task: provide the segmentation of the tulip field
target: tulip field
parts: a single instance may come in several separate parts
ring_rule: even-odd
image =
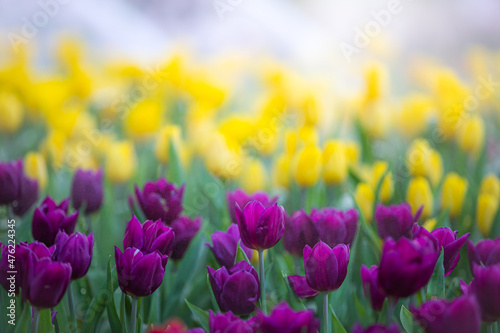
[[[468,68],[453,68],[444,62],[423,60],[405,72],[395,72],[389,63],[373,62],[351,74],[360,83],[358,90],[347,94],[329,80],[330,72],[314,78],[274,58],[200,59],[184,51],[169,53],[161,63],[148,67],[132,62],[92,61],[86,56],[85,45],[72,39],[59,43],[43,72],[32,62],[28,48],[0,63],[0,332],[65,333],[208,332],[217,333],[448,332],[459,333],[500,332],[500,61],[497,53],[482,49],[474,54]]]

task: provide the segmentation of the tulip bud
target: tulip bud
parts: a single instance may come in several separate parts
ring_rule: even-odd
[[[433,209],[433,195],[430,186],[429,182],[424,178],[422,177],[412,178],[408,186],[407,193],[407,202],[412,206],[412,210],[414,215],[418,209],[420,209],[423,205],[423,209],[421,215],[423,219],[425,219],[432,215]]]
[[[318,233],[320,240],[327,244],[328,246],[333,247],[339,244],[343,244],[350,245],[354,239],[357,229],[359,214],[355,209],[351,209],[344,212],[333,208],[325,208],[319,209],[313,208],[310,215],[314,223],[314,225]]]
[[[430,160],[431,168],[430,168],[428,177],[433,187],[439,186],[438,185],[442,178],[443,174],[443,164],[441,156],[438,151],[434,150],[433,149],[431,153]]]
[[[166,255],[162,255],[157,251],[147,254],[145,254],[138,249],[134,248],[127,248],[123,253],[115,245],[115,260],[119,286],[123,292],[134,297],[143,297],[151,295],[161,284],[164,276],[165,268],[168,258]]]
[[[473,264],[481,265],[489,267],[500,263],[500,237],[495,239],[485,239],[478,242],[476,246],[469,240],[467,240],[467,249],[469,261],[471,272],[473,272]]]
[[[355,324],[351,333],[399,333],[401,332],[397,324],[393,324],[386,326],[379,324],[375,324],[370,326],[366,328],[364,328],[358,323],[359,324]]]
[[[266,208],[263,204],[258,201],[251,201],[242,209],[236,203],[236,216],[242,242],[249,248],[256,250],[261,250],[268,249],[276,245],[283,235],[284,231],[284,226],[285,212],[283,207],[276,204],[274,204]]]
[[[179,126],[173,125],[167,125],[162,128],[158,134],[156,138],[155,151],[155,155],[158,160],[162,163],[169,163],[170,145],[174,145],[176,151],[179,155],[181,152],[181,130]]]
[[[13,93],[6,91],[0,91],[0,131],[10,134],[15,133],[19,129],[22,124],[24,116],[24,109],[22,104],[18,97]]]
[[[226,313],[222,314],[214,314],[212,310],[209,310],[209,332],[220,333],[228,333],[232,332],[245,333],[250,333],[255,332],[257,328],[254,320],[245,321],[236,316],[230,311]]]
[[[479,333],[481,326],[480,310],[477,302],[475,298],[470,296],[462,296],[451,301],[443,300],[433,300],[425,302],[417,309],[411,305],[411,312],[413,312],[416,322],[427,332],[438,332],[449,333],[462,332]]]
[[[465,178],[461,178],[458,174],[454,173],[449,173],[445,178],[442,186],[441,199],[442,209],[449,209],[449,213],[451,218],[455,218],[459,216],[463,205],[463,201],[465,197],[467,191],[468,183]]]
[[[411,207],[406,203],[400,203],[402,204],[389,206],[377,205],[375,216],[378,228],[378,232],[381,238],[385,239],[390,237],[396,241],[403,237],[410,239],[413,237],[413,226],[420,216],[421,211],[420,210],[413,216],[411,211]]]
[[[134,105],[134,107],[125,115],[124,124],[125,130],[129,136],[138,139],[146,139],[159,130],[163,113],[162,106],[158,100],[152,99],[143,99]]]
[[[462,125],[461,123],[457,129],[457,138],[460,148],[464,151],[470,154],[477,156],[482,148],[484,140],[485,132],[484,126],[482,118],[478,115],[474,115],[464,119]]]
[[[184,216],[179,216],[171,225],[172,228],[175,234],[175,238],[173,244],[173,248],[172,253],[170,257],[174,260],[180,260],[184,255],[189,245],[200,229],[201,227],[201,217],[191,218]]]
[[[373,206],[375,198],[375,195],[372,188],[368,184],[364,183],[358,183],[355,193],[354,198],[357,205],[363,214],[364,217],[367,222],[371,222],[373,218]]]
[[[5,205],[13,203],[18,197],[20,184],[20,180],[22,176],[23,168],[23,164],[21,159],[17,161],[6,162],[0,163],[0,188],[2,189],[0,192],[0,205]]]
[[[259,312],[253,321],[259,325],[258,331],[264,333],[287,332],[314,333],[319,331],[320,327],[320,323],[319,319],[315,318],[313,310],[306,310],[294,311],[286,302],[282,302],[274,307],[274,308],[268,316],[259,311]]]
[[[291,175],[290,174],[291,162],[291,158],[285,154],[281,154],[276,160],[273,165],[272,174],[272,179],[277,185],[285,188],[289,188]]]
[[[136,248],[140,250],[144,253],[151,253],[157,251],[164,255],[170,255],[172,250],[175,236],[173,229],[163,225],[160,220],[154,222],[150,221],[147,221],[142,225],[134,215],[130,221],[129,221],[125,230],[125,235],[123,241],[123,249],[132,248]]]
[[[102,204],[103,198],[103,190],[102,169],[100,169],[96,172],[78,169],[74,176],[71,189],[71,199],[73,207],[78,211],[83,205],[86,215],[90,214],[99,210]]]
[[[24,216],[28,211],[35,203],[38,199],[38,185],[37,181],[29,178],[22,174],[20,179],[18,196],[17,200],[12,203],[12,210],[14,214],[20,217]]]
[[[135,187],[135,193],[139,204],[143,212],[149,220],[155,220],[161,219],[163,223],[169,225],[179,216],[182,210],[182,203],[184,191],[184,185],[180,187],[176,187],[174,184],[168,183],[165,179],[161,178],[155,182],[147,182],[144,186],[142,192],[136,184]]]
[[[487,174],[482,180],[480,186],[479,193],[486,194],[488,194],[492,196],[498,200],[500,200],[500,179],[493,174]]]
[[[410,174],[416,177],[426,177],[431,169],[431,158],[432,150],[427,140],[421,139],[415,139],[409,148],[407,154],[407,166]]]
[[[348,162],[346,156],[344,145],[343,143],[337,140],[328,140],[325,145],[323,153],[323,178],[326,184],[333,185],[343,183],[347,179],[348,171]]]
[[[500,319],[500,265],[496,263],[496,265],[485,267],[478,265],[473,265],[473,272],[474,278],[471,283],[470,287],[473,294],[475,294],[481,309],[482,320],[488,322],[493,322]]]
[[[387,297],[380,285],[378,279],[378,267],[374,265],[369,268],[362,264],[361,271],[361,277],[363,286],[363,290],[365,297],[369,299],[371,305],[374,310],[380,312],[382,309],[384,302]]]
[[[246,315],[252,312],[255,308],[256,304],[260,297],[259,279],[257,273],[253,267],[245,261],[240,261],[233,266],[229,270],[223,267],[216,271],[212,267],[207,267],[211,286],[216,300],[220,308],[224,312],[231,311],[237,315]]]
[[[69,200],[65,199],[58,205],[48,196],[42,203],[40,207],[36,208],[32,220],[32,232],[34,239],[44,243],[48,246],[52,246],[59,231],[59,230],[63,230],[68,234],[73,233],[78,219],[78,211],[70,215],[67,214]]]
[[[431,232],[433,236],[435,236],[438,241],[440,247],[442,247],[444,252],[444,259],[443,263],[445,270],[445,276],[448,276],[453,270],[456,266],[460,258],[460,251],[463,246],[468,239],[469,233],[464,235],[457,239],[458,230],[454,232],[450,229],[445,227],[440,227]]]
[[[92,233],[87,236],[81,233],[77,233],[69,235],[61,230],[57,235],[55,241],[55,250],[53,256],[55,261],[68,263],[71,265],[72,271],[71,280],[75,280],[84,276],[87,272],[90,266],[92,258],[94,241]]]
[[[303,250],[306,245],[314,246],[319,240],[319,235],[312,218],[306,214],[303,209],[292,214],[292,216],[286,218],[285,225],[285,229],[283,237],[283,245],[286,251],[287,251],[293,255],[298,257],[302,256]]]
[[[256,192],[252,194],[249,194],[244,191],[240,189],[236,189],[235,191],[231,192],[227,192],[226,196],[226,200],[232,223],[237,223],[236,212],[236,203],[240,207],[245,207],[249,202],[254,201],[258,201],[266,207],[268,207],[276,203],[278,198],[277,196],[271,197],[265,192]]]
[[[231,224],[227,231],[228,232],[216,231],[211,236],[213,246],[208,243],[205,243],[211,250],[218,264],[225,267],[229,269],[234,265],[237,253],[237,247],[240,240],[240,234],[237,225]],[[239,243],[240,246],[249,259],[251,259],[254,251],[248,248],[243,244],[243,243]]]
[[[41,190],[46,189],[48,175],[47,170],[45,159],[42,154],[34,152],[30,152],[25,155],[24,161],[24,171],[27,176],[33,179],[36,179]]]
[[[268,178],[267,171],[264,165],[260,160],[256,159],[251,159],[245,162],[242,167],[242,171],[240,177],[240,183],[243,189],[248,192],[252,193],[256,192],[265,188],[268,182]]]
[[[295,174],[295,178],[298,184],[305,187],[311,186],[315,184],[318,180],[320,175],[321,167],[321,153],[320,149],[313,144],[308,144],[304,149],[295,156],[296,162]]]
[[[401,134],[408,138],[412,138],[419,135],[424,132],[430,117],[432,114],[432,107],[433,107],[431,98],[422,94],[412,94],[404,99],[399,118],[399,127]]]
[[[370,179],[370,184],[374,190],[375,190],[380,182],[382,177],[386,172],[389,168],[388,162],[383,161],[378,161],[373,164],[371,172]],[[388,202],[392,198],[394,191],[394,184],[392,174],[389,170],[382,181],[379,195],[382,202]]]
[[[499,199],[489,194],[479,193],[477,201],[476,214],[476,220],[480,231],[484,236],[489,235],[493,224],[494,219],[497,213],[499,206]]]
[[[125,141],[121,142],[111,143],[106,152],[105,161],[105,172],[108,178],[114,183],[122,183],[128,181],[132,177],[136,170],[136,156],[133,143],[129,141]]]

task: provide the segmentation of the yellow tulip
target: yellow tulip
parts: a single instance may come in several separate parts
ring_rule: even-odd
[[[277,123],[275,118],[267,116],[261,116],[257,121],[253,132],[247,139],[246,137],[246,142],[250,147],[254,147],[257,151],[265,155],[269,155],[275,151],[278,144],[278,138],[279,140]]]
[[[359,163],[361,151],[360,145],[356,142],[346,142],[344,148],[345,148],[345,152],[348,163],[349,166],[355,165]]]
[[[15,94],[4,91],[0,92],[0,130],[6,133],[10,134],[14,133],[19,129],[22,124],[24,116],[24,110],[22,105],[19,99]]]
[[[235,145],[231,145],[221,133],[217,132],[214,134],[212,133],[211,137],[206,138],[208,144],[204,152],[204,156],[207,168],[211,172],[215,175],[223,179],[235,179],[240,175],[242,166],[242,156],[241,147]]]
[[[106,153],[105,160],[105,175],[114,183],[122,183],[130,180],[136,171],[137,161],[134,145],[131,141],[123,141],[111,143]]]
[[[376,161],[373,165],[371,170],[371,174],[369,178],[369,183],[372,187],[374,191],[375,191],[381,179],[384,174],[389,168],[388,162],[382,161]],[[388,171],[382,182],[379,194],[380,196],[380,200],[384,203],[388,202],[392,198],[394,191],[394,183],[392,175],[392,172]]]
[[[445,178],[442,186],[441,197],[441,205],[442,209],[449,209],[449,213],[451,218],[455,218],[459,216],[468,187],[468,183],[466,179],[461,177],[457,174],[452,172],[448,174]]]
[[[291,157],[286,154],[283,154],[278,157],[274,163],[272,171],[273,180],[276,185],[286,188],[289,188],[290,184],[290,178]]]
[[[431,219],[427,219],[422,226],[428,231],[430,232],[434,229],[437,222],[436,218],[429,218]]]
[[[489,194],[485,193],[480,193],[478,197],[477,202],[476,218],[480,232],[485,236],[489,235],[496,215],[499,207],[499,200],[493,196]]]
[[[348,174],[348,164],[345,151],[344,145],[341,141],[335,140],[328,140],[325,145],[323,152],[323,178],[326,183],[331,185],[343,183],[346,179]]]
[[[51,161],[52,167],[59,168],[63,166],[65,156],[67,147],[67,141],[66,136],[61,132],[53,129],[45,139],[42,144],[41,150],[44,155],[46,159]]]
[[[374,191],[371,186],[365,183],[358,183],[355,192],[354,198],[366,221],[371,222],[373,218],[373,208],[375,197]]]
[[[434,150],[431,151],[430,160],[430,167],[429,174],[428,176],[430,180],[433,187],[437,186],[441,180],[443,175],[443,164],[441,156],[438,151]]]
[[[414,215],[421,206],[424,207],[421,215],[423,219],[425,219],[432,215],[433,209],[433,196],[431,188],[429,183],[427,179],[423,177],[416,177],[411,180],[408,186],[407,193],[407,201],[411,206]]]
[[[219,129],[220,133],[224,135],[227,140],[234,141],[238,144],[244,144],[252,135],[256,129],[251,118],[246,118],[239,116],[231,116],[231,117],[223,121]]]
[[[35,152],[28,152],[24,158],[24,173],[29,177],[38,181],[38,185],[41,190],[45,189],[47,185],[48,177],[47,167],[45,159],[41,153]]]
[[[153,99],[147,99],[140,102],[126,114],[124,121],[125,130],[132,138],[139,139],[145,139],[158,131],[161,125],[163,113],[161,103]]]
[[[401,133],[408,138],[412,138],[422,133],[425,129],[432,111],[432,104],[430,98],[424,95],[415,94],[409,96],[403,101],[399,119],[399,128]]]
[[[318,133],[316,128],[312,126],[302,126],[299,130],[298,134],[300,141],[301,142],[305,145],[309,145],[310,144],[315,145],[319,142],[319,138]]]
[[[460,148],[464,151],[470,154],[477,156],[483,146],[485,131],[483,121],[481,117],[477,115],[474,115],[464,121],[457,129],[457,137]]]
[[[294,155],[297,149],[298,143],[298,136],[296,132],[291,130],[290,130],[286,132],[285,137],[285,150],[286,154],[290,157]]]
[[[177,153],[179,156],[183,153],[180,151],[181,145],[181,130],[179,126],[173,125],[167,125],[161,129],[156,137],[155,151],[155,155],[158,160],[162,163],[168,163],[169,159],[170,146],[171,144],[174,146]]]
[[[303,124],[307,126],[313,126],[317,124],[320,116],[320,108],[318,104],[317,98],[313,95],[309,93],[304,99],[302,107],[301,106],[300,111],[302,111],[303,118]]]
[[[227,92],[221,87],[208,80],[197,75],[192,75],[186,82],[186,89],[192,96],[197,102],[207,106],[215,108],[220,106],[224,102]]]
[[[364,106],[359,116],[360,122],[363,128],[371,138],[384,138],[387,134],[392,125],[393,119],[392,111],[389,106],[380,101],[373,101]]]
[[[499,200],[500,200],[500,179],[493,174],[488,174],[482,179],[479,192],[482,194],[487,194],[491,195]]]
[[[312,186],[318,181],[321,171],[321,151],[318,147],[313,144],[309,144],[296,155],[296,159],[295,178],[298,184],[302,186]]]
[[[423,139],[417,139],[412,142],[407,152],[407,166],[409,171],[411,175],[417,177],[421,176],[423,177],[427,177],[432,166],[431,162],[432,150],[427,140]]]
[[[249,193],[253,193],[257,191],[265,189],[266,185],[268,182],[268,178],[266,169],[264,165],[261,160],[255,159],[251,159],[245,162],[242,167],[242,171],[240,177],[240,183],[242,187],[245,191]]]
[[[365,96],[365,100],[377,100],[382,96],[383,92],[383,86],[386,74],[384,68],[379,64],[373,64],[366,68],[364,73],[366,89]]]

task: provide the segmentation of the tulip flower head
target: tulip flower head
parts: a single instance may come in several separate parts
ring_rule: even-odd
[[[68,235],[64,231],[60,230],[57,235],[55,241],[55,249],[53,255],[54,260],[60,262],[65,262],[71,264],[72,272],[71,279],[75,280],[85,276],[90,266],[92,258],[94,241],[93,234],[86,236],[80,233],[76,233]]]
[[[73,233],[78,219],[78,211],[68,216],[68,208],[69,200],[67,199],[63,200],[59,205],[51,198],[47,197],[38,208],[35,209],[32,221],[32,232],[34,239],[44,243],[48,246],[52,246],[59,231],[62,230],[69,234]]]
[[[213,246],[208,243],[205,243],[211,250],[218,264],[225,267],[229,269],[234,265],[237,253],[238,242],[240,241],[240,233],[239,234],[238,226],[234,224],[231,224],[227,231],[228,232],[216,231],[211,236]],[[240,243],[240,248],[244,251],[248,258],[252,258],[253,250],[249,249],[241,242]]]
[[[457,238],[458,231],[453,232],[451,229],[445,227],[441,227],[432,231],[432,235],[435,236],[438,241],[440,247],[442,247],[444,252],[444,260],[443,262],[445,270],[445,276],[448,276],[453,270],[456,266],[460,258],[460,251],[463,246],[467,240],[470,233],[465,234],[459,238]]]
[[[22,160],[16,160],[18,161],[4,162],[0,163],[0,188],[2,189],[0,192],[0,205],[5,205],[13,203],[18,197],[21,177],[23,169],[23,165]]]
[[[222,313],[214,314],[212,310],[209,310],[209,332],[214,333],[230,333],[234,332],[243,333],[254,333],[257,328],[255,322],[252,320],[246,321],[236,316],[230,311],[223,314]]]
[[[387,296],[381,287],[378,280],[378,267],[374,265],[369,268],[362,264],[361,271],[361,275],[364,295],[369,299],[371,305],[374,310],[380,312],[382,309],[385,300]]]
[[[485,239],[480,241],[475,245],[469,240],[467,240],[467,249],[469,261],[471,272],[473,272],[473,264],[482,265],[488,267],[493,265],[500,264],[500,237],[494,239]]]
[[[313,246],[319,241],[319,234],[312,218],[303,210],[294,212],[291,217],[287,217],[285,223],[285,229],[283,237],[283,245],[286,250],[293,255],[298,257],[302,256],[303,250],[306,245]]]
[[[192,218],[185,216],[180,216],[170,225],[175,234],[175,236],[172,247],[172,252],[170,256],[173,260],[180,260],[184,255],[189,245],[200,229],[201,227],[201,217]]]
[[[319,331],[320,325],[319,319],[315,318],[312,310],[293,311],[286,302],[282,302],[274,307],[270,315],[266,316],[261,312],[255,317],[255,321],[259,328],[259,332],[266,333],[272,333],[276,332],[289,333],[297,332],[308,333],[314,333]]]
[[[78,169],[74,176],[71,191],[71,199],[73,207],[77,210],[83,206],[85,208],[84,213],[87,215],[95,212],[99,210],[103,201],[103,186],[102,169],[99,169],[96,173],[90,170],[86,171]]]
[[[162,224],[160,220],[153,222],[148,220],[142,225],[134,215],[127,225],[123,242],[123,249],[132,248],[136,248],[145,253],[150,253],[158,251],[163,255],[170,255],[172,250],[175,236],[173,229]]]
[[[383,239],[390,237],[396,241],[403,237],[411,239],[413,236],[413,228],[414,224],[418,219],[420,217],[421,209],[414,215],[412,215],[412,211],[410,205],[406,203],[400,203],[402,204],[389,206],[377,205],[375,215],[375,219],[377,223],[379,236]]]
[[[233,223],[237,224],[236,209],[235,203],[241,207],[245,207],[249,202],[254,201],[258,201],[266,207],[268,207],[276,203],[278,198],[276,197],[270,197],[267,193],[263,192],[256,192],[252,194],[248,194],[244,191],[240,189],[236,189],[235,191],[227,193],[226,198],[227,204],[231,219]]]
[[[488,267],[484,267],[479,265],[473,265],[473,272],[474,278],[470,285],[470,292],[475,295],[480,306],[482,320],[488,322],[493,322],[500,319],[500,264],[496,264]]]

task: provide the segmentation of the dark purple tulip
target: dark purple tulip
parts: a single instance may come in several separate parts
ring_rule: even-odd
[[[315,318],[312,310],[293,311],[285,301],[277,305],[276,305],[269,316],[264,315],[260,310],[255,320],[256,324],[259,325],[259,332],[266,333],[273,333],[277,332],[284,333],[314,333],[319,331],[320,325],[319,319]]]
[[[49,258],[42,258],[42,259],[30,261],[26,272],[28,276],[26,277],[27,283],[23,285],[23,294],[33,307],[42,309],[53,308],[60,302],[66,291],[70,281],[72,272],[71,265],[67,263],[54,262]]]
[[[476,333],[480,333],[481,322],[479,306],[475,298],[470,296],[462,296],[451,301],[443,300],[433,300],[423,303],[419,309],[411,307],[411,310],[417,323],[428,333],[454,333],[459,332]]]
[[[84,213],[87,215],[99,210],[103,201],[103,185],[102,168],[95,172],[90,170],[86,171],[78,169],[74,176],[71,189],[71,199],[73,207],[78,211],[83,204],[85,209]]]
[[[381,287],[378,278],[378,267],[374,265],[369,268],[362,264],[361,271],[361,275],[364,295],[369,299],[372,307],[375,311],[381,311],[385,300],[387,296]]]
[[[344,244],[348,245],[351,244],[356,234],[359,214],[355,209],[350,209],[344,212],[333,208],[324,208],[320,209],[312,208],[311,217],[313,220],[319,235],[320,240],[327,244],[328,246],[333,247],[339,244]]]
[[[465,282],[464,281],[460,279],[459,285],[460,289],[463,292],[461,293],[465,295],[469,294],[470,290],[470,285]]]
[[[285,209],[281,206],[274,204],[266,208],[263,204],[258,201],[250,201],[242,210],[236,203],[236,216],[242,242],[249,248],[261,251],[272,247],[277,244],[283,235],[284,231]]]
[[[489,266],[490,267],[485,267],[478,265],[474,265],[473,270],[474,274],[474,278],[471,283],[470,288],[470,292],[476,295],[476,297],[481,309],[482,320],[488,322],[493,322],[500,319],[500,264]]]
[[[225,266],[215,271],[212,267],[207,267],[211,286],[216,300],[222,312],[230,311],[237,315],[246,315],[252,312],[255,308],[256,304],[260,297],[260,290],[258,274],[253,267],[247,261],[240,261],[228,270]]]
[[[441,227],[432,231],[432,235],[438,240],[439,246],[443,248],[444,254],[444,259],[443,263],[445,271],[445,276],[448,276],[453,270],[456,266],[460,258],[460,251],[463,246],[467,240],[470,233],[464,235],[457,239],[458,231],[453,231],[449,228],[445,227]]]
[[[313,298],[320,294],[319,293],[319,292],[311,288],[308,283],[306,277],[298,275],[292,275],[288,276],[288,281],[292,290],[294,291],[299,298],[306,299]]]
[[[16,161],[4,162],[0,163],[0,205],[5,205],[13,203],[18,197],[20,184],[20,180],[23,172],[23,167],[22,160],[20,159]]]
[[[467,249],[469,261],[471,272],[473,272],[473,264],[489,266],[500,264],[500,237],[495,239],[485,239],[478,242],[476,246],[469,240],[467,240]]]
[[[78,217],[78,212],[73,213],[72,215],[67,215],[68,207],[68,199],[63,200],[58,206],[49,196],[42,203],[40,207],[36,208],[34,214],[32,222],[32,232],[34,239],[42,242],[49,246],[53,245],[58,232],[62,230],[69,234],[74,232]]]
[[[231,333],[235,332],[240,333],[254,333],[256,330],[253,320],[245,321],[236,316],[230,311],[226,313],[222,314],[223,313],[214,314],[212,310],[209,310],[209,333]]]
[[[421,214],[422,208],[418,210],[415,216],[413,216],[411,206],[407,203],[403,202],[402,204],[389,206],[377,205],[375,215],[375,219],[377,223],[379,236],[383,239],[390,237],[397,241],[402,237],[405,237],[411,239],[413,236],[413,226]]]
[[[386,326],[379,324],[375,324],[370,326],[366,328],[363,328],[360,324],[356,324],[353,328],[351,332],[352,333],[400,333],[401,331],[398,326],[397,324],[392,324],[388,326]]]
[[[35,204],[38,199],[38,184],[37,180],[31,179],[26,176],[22,174],[20,179],[19,186],[18,198],[12,204],[12,210],[14,214],[20,217],[24,216],[31,207]]]
[[[53,254],[54,261],[65,262],[71,264],[72,272],[71,279],[75,280],[85,276],[90,266],[92,258],[94,241],[93,234],[87,236],[81,233],[67,234],[63,231],[59,231],[55,241],[55,250]]]
[[[127,248],[123,253],[115,245],[115,259],[116,267],[120,289],[125,293],[134,297],[144,297],[153,293],[161,284],[163,279],[168,258],[168,256],[164,255],[157,251],[147,254],[145,254],[136,248]]]
[[[135,192],[140,206],[143,212],[149,220],[156,220],[160,219],[165,224],[169,225],[178,218],[183,209],[182,204],[184,189],[184,185],[179,188],[162,178],[154,182],[147,182],[142,192],[136,184],[135,188]]]
[[[292,214],[292,217],[286,217],[285,224],[285,229],[283,237],[283,247],[291,254],[298,257],[302,256],[303,250],[306,245],[313,246],[319,241],[319,235],[313,220],[303,209]]]
[[[173,229],[162,224],[160,220],[153,222],[148,220],[142,225],[134,215],[127,225],[123,242],[123,248],[126,249],[130,247],[139,249],[145,253],[150,253],[158,250],[163,255],[170,255],[172,248],[173,248],[175,235]]]
[[[173,249],[170,258],[174,260],[180,260],[184,255],[189,245],[200,229],[201,227],[201,217],[197,217],[193,219],[186,216],[180,216],[171,224],[171,228],[172,228],[175,234],[175,238],[173,244]]]
[[[236,203],[240,207],[245,207],[249,202],[254,201],[258,201],[266,207],[268,207],[276,203],[278,198],[277,196],[271,198],[267,193],[263,192],[256,192],[253,194],[248,194],[241,189],[237,189],[233,192],[227,192],[226,196],[227,204],[231,219],[233,223],[237,224],[236,210],[235,212]]]
[[[240,240],[240,236],[238,226],[234,224],[231,224],[227,231],[228,232],[216,231],[211,236],[213,246],[208,243],[204,244],[210,248],[218,264],[227,268],[231,268],[234,264],[236,259],[238,242]],[[252,259],[253,250],[249,249],[240,241],[240,246],[249,259]]]
[[[379,271],[378,280],[382,288],[386,294],[393,297],[402,298],[407,297],[413,294],[428,283],[431,277],[440,252],[436,239],[422,227],[421,229],[420,236],[412,240],[403,237],[396,242],[391,238],[386,239],[382,252],[381,262],[379,266]]]

